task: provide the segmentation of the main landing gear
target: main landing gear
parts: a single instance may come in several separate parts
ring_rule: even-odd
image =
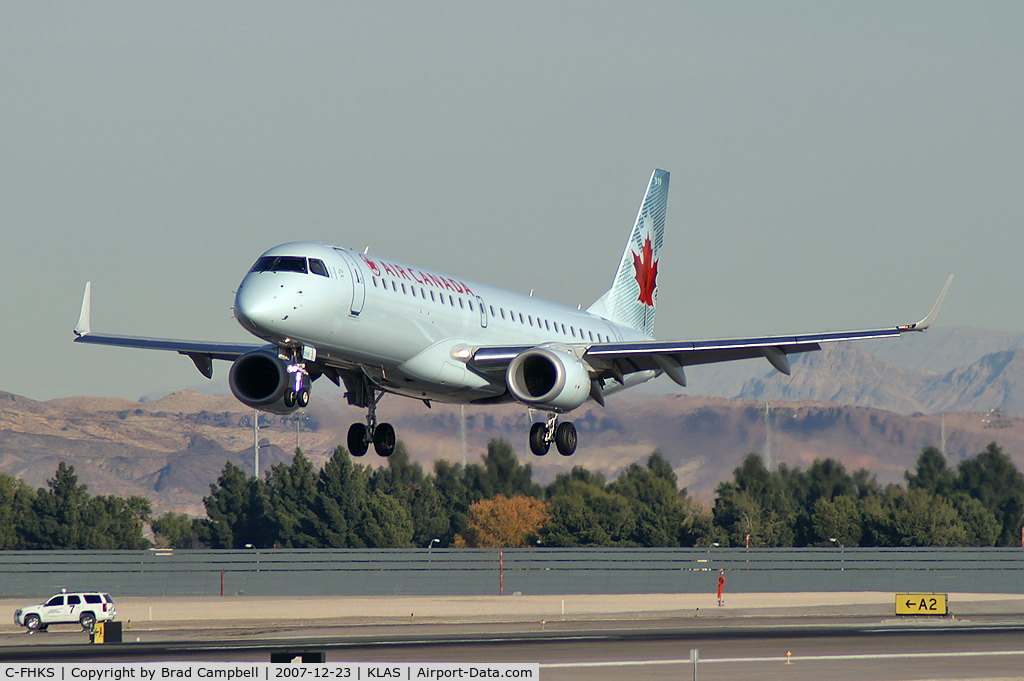
[[[531,451],[536,455],[543,457],[548,451],[553,440],[559,453],[564,456],[570,456],[575,452],[577,444],[577,433],[574,425],[570,422],[557,423],[557,414],[551,412],[546,423],[537,422],[532,425],[529,438]]]
[[[393,453],[396,443],[395,431],[392,425],[387,423],[378,424],[376,420],[376,405],[383,396],[385,392],[369,389],[365,405],[367,409],[366,425],[356,422],[350,426],[347,437],[347,443],[350,454],[355,457],[365,456],[371,441],[377,454],[383,457],[388,457]]]

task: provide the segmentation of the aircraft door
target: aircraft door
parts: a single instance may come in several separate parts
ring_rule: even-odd
[[[345,262],[351,277],[353,291],[350,309],[352,315],[357,315],[361,313],[365,300],[365,278],[357,263],[350,253],[341,249],[335,249]]]
[[[487,316],[486,307],[483,300],[480,296],[476,296],[476,300],[479,308],[480,314],[480,322],[482,328],[486,328],[488,324],[488,320]]]

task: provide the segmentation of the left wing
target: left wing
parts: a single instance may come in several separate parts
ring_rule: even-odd
[[[96,334],[91,333],[91,282],[87,282],[85,290],[80,318],[74,330],[76,337],[73,342],[102,345],[173,351],[189,357],[204,376],[211,379],[213,372],[212,359],[233,361],[242,355],[266,346],[266,344],[224,343],[127,336]]]
[[[683,367],[688,366],[753,358],[764,357],[780,372],[790,375],[788,355],[820,350],[822,343],[895,337],[907,332],[923,332],[934,322],[953,278],[951,274],[928,315],[917,323],[870,330],[819,333],[790,336],[776,336],[684,342],[645,340],[572,346],[579,357],[590,365],[593,379],[611,377],[622,383],[624,375],[647,370],[662,371],[681,386],[687,385]],[[502,370],[519,354],[530,347],[489,347],[478,348],[468,365],[482,373],[492,373]]]

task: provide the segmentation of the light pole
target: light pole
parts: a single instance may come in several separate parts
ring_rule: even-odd
[[[433,538],[428,545],[428,562],[432,562],[432,546],[436,543],[440,542],[440,538]]]
[[[844,570],[844,545],[838,539],[834,537],[829,537],[828,541],[839,547],[841,555],[841,571]]]

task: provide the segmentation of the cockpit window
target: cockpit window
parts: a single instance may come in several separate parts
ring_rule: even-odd
[[[325,277],[329,276],[327,269],[322,260],[310,258],[308,261],[310,272]]]
[[[292,256],[264,256],[259,259],[250,270],[252,272],[286,272],[307,273],[306,259],[304,257]]]

